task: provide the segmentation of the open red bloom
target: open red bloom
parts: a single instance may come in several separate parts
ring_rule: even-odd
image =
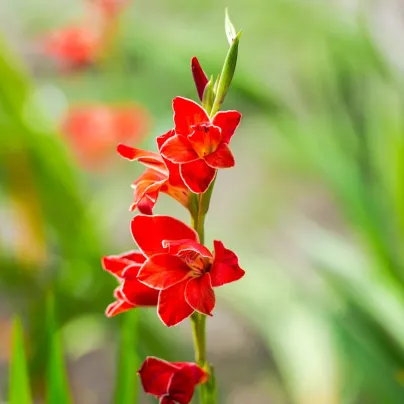
[[[188,362],[169,362],[153,357],[147,357],[138,372],[140,376],[142,385],[145,392],[160,398],[160,404],[190,404],[196,386],[201,383],[205,383],[208,378],[208,374],[201,368],[197,364]]]
[[[138,273],[142,265],[146,259],[144,255],[137,251],[131,251],[118,255],[103,257],[102,261],[103,269],[111,273],[119,280],[120,284],[113,294],[117,300],[114,303],[110,304],[106,310],[106,316],[111,317],[136,307],[152,306],[156,306],[158,301],[158,291],[155,290],[139,282],[137,278]]]
[[[216,113],[212,120],[201,106],[191,100],[177,96],[173,101],[175,132],[160,148],[161,155],[172,162],[179,165],[179,173],[187,186],[193,193],[201,193],[205,192],[213,180],[217,169],[232,167],[236,163],[228,145],[241,119],[241,114],[236,111],[224,111]]]
[[[81,67],[93,63],[97,57],[103,44],[103,39],[101,31],[85,25],[78,25],[74,26],[69,26],[50,33],[44,41],[43,43],[46,54],[56,59],[65,66],[70,67]]]
[[[112,154],[116,144],[120,142],[132,141],[133,142],[140,142],[147,133],[150,125],[150,120],[149,115],[145,109],[139,105],[133,103],[124,105],[113,105],[91,104],[76,105],[70,108],[62,125],[62,133],[68,142],[80,164],[86,168],[97,168],[104,164]]]
[[[123,157],[131,161],[136,160],[148,167],[141,176],[133,183],[134,193],[134,202],[131,206],[132,211],[138,208],[141,213],[151,215],[160,192],[163,192],[174,198],[184,206],[187,207],[190,193],[180,176],[178,166],[163,158],[160,154],[131,147],[120,144],[117,149],[119,154]],[[157,138],[158,147],[174,134],[172,130]]]
[[[215,306],[215,296],[213,288],[238,280],[245,274],[239,265],[237,256],[231,251],[225,248],[222,242],[214,240],[214,255],[204,246],[200,244],[197,233],[190,227],[178,220],[169,216],[157,215],[153,216],[139,215],[132,220],[131,228],[134,240],[147,258],[138,273],[137,279],[147,286],[160,291],[158,302],[158,315],[166,326],[174,326],[192,314],[195,310],[210,316]]]

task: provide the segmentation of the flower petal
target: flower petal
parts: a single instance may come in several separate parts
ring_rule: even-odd
[[[108,317],[112,317],[127,311],[135,307],[135,306],[124,300],[119,300],[118,298],[118,300],[110,304],[107,308],[104,314]]]
[[[135,307],[136,306],[127,301],[121,290],[120,286],[114,290],[114,297],[116,298],[116,302],[113,303],[108,306],[105,312],[105,313],[107,317],[111,317],[126,311]]]
[[[215,240],[214,243],[214,260],[210,272],[211,279],[213,287],[217,287],[237,280],[243,277],[246,272],[242,269],[241,269],[238,263],[238,259],[234,252],[230,250],[225,248],[222,242]]]
[[[210,166],[216,169],[233,167],[235,165],[235,161],[231,151],[226,143],[221,143],[216,150],[212,153],[204,157],[205,162]]]
[[[122,273],[128,266],[132,265],[137,264],[139,268],[143,264],[146,259],[142,253],[138,251],[130,251],[119,255],[115,255],[107,256],[102,258],[102,265],[103,269],[107,271],[120,278],[122,277]]]
[[[169,395],[163,395],[165,396],[161,396],[159,403],[160,404],[175,404],[175,401],[172,399],[171,399]]]
[[[164,253],[165,254],[157,254],[150,257],[142,266],[137,277],[139,281],[148,286],[155,289],[166,289],[184,280],[189,276],[190,268],[177,256]]]
[[[152,255],[167,252],[167,249],[162,246],[163,240],[173,240],[190,239],[198,242],[199,240],[197,233],[191,228],[179,220],[169,216],[159,215],[148,216],[146,215],[136,215],[132,221],[131,225],[132,235],[135,241],[143,253],[148,257]]]
[[[123,144],[119,144],[117,147],[117,152],[123,157],[131,161],[135,160],[141,163],[146,166],[162,173],[167,173],[167,169],[161,157],[158,153],[153,152],[127,146]]]
[[[187,367],[183,367],[174,373],[169,383],[168,390],[169,397],[173,399],[175,403],[176,402],[182,404],[188,404],[191,402],[195,389],[195,385],[193,373],[191,369]]]
[[[199,105],[192,100],[181,97],[176,97],[173,101],[174,118],[175,128],[175,133],[187,136],[193,132],[192,126],[202,123],[210,123],[210,120],[205,110]]]
[[[212,315],[211,313],[215,306],[215,295],[211,283],[211,279],[209,273],[207,273],[202,276],[197,278],[193,278],[188,281],[186,285],[185,294],[185,298],[188,303],[192,308],[201,313],[208,315]]]
[[[219,145],[222,137],[220,128],[216,126],[209,124],[196,125],[192,134],[188,136],[188,139],[193,148],[200,158],[203,158],[208,155],[215,151]]]
[[[143,307],[156,306],[158,302],[158,298],[159,292],[156,290],[140,282],[137,277],[139,273],[139,267],[131,266],[126,268],[122,275],[124,279],[120,290],[124,299],[130,303],[135,306]]]
[[[159,397],[168,394],[168,389],[169,383],[174,374],[179,368],[173,364],[155,357],[147,357],[138,372],[140,377],[143,388],[146,393],[154,395]]]
[[[213,168],[206,164],[204,160],[197,160],[190,163],[180,164],[180,174],[185,184],[192,192],[197,193],[202,193],[206,191],[213,180],[217,170]]]
[[[193,378],[194,383],[197,384],[205,383],[208,379],[209,378],[209,374],[199,366],[195,363],[191,362],[171,362],[175,365],[181,368],[187,368],[191,371]]]
[[[241,115],[238,111],[232,110],[230,111],[223,111],[216,113],[212,120],[213,125],[219,126],[222,130],[222,141],[229,143],[239,124],[241,119]]]
[[[165,325],[169,327],[176,325],[182,321],[190,316],[194,311],[194,310],[187,302],[184,295],[185,293],[186,282],[181,282],[167,289],[160,291],[159,297],[158,308],[158,314],[160,318]]]
[[[199,157],[195,150],[193,148],[190,142],[186,137],[180,135],[176,135],[171,137],[161,146],[160,151],[161,155],[165,158],[174,163],[185,163],[197,160]]]
[[[148,168],[144,172],[132,185],[132,187],[134,190],[134,201],[130,208],[131,212],[138,208],[140,212],[146,214],[151,215],[153,209],[158,197],[160,191],[162,187],[168,179],[168,175],[164,175],[158,172],[153,169]]]
[[[180,255],[182,256],[181,252],[189,252],[187,251],[195,252],[204,257],[212,257],[211,252],[203,245],[193,240],[185,239],[181,240],[175,240],[177,241],[169,240],[163,240],[163,246],[167,248],[169,253],[175,255]]]

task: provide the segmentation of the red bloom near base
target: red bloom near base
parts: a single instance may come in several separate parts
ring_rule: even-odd
[[[179,165],[179,173],[187,186],[193,193],[201,193],[205,192],[213,180],[217,169],[234,167],[235,162],[229,144],[241,119],[241,114],[236,111],[225,111],[216,113],[211,120],[206,111],[199,105],[193,101],[182,97],[176,97],[173,101],[175,132],[159,149],[162,156],[173,163]]]
[[[136,279],[133,283],[134,291],[138,286],[138,281],[149,287],[159,291],[158,306],[158,315],[166,326],[173,326],[179,323],[196,311],[210,316],[215,306],[215,296],[213,288],[238,280],[245,274],[239,265],[237,256],[231,251],[225,248],[222,242],[214,240],[214,255],[199,242],[198,234],[190,227],[178,220],[169,216],[154,216],[138,215],[132,221],[131,229],[134,239],[141,250],[147,258],[140,268]],[[125,285],[128,291],[131,287],[131,282],[129,279]]]
[[[104,269],[112,274],[119,280],[120,284],[113,294],[117,300],[106,308],[106,316],[111,317],[136,307],[156,306],[158,302],[158,291],[155,290],[139,282],[137,276],[140,269],[146,258],[143,254],[137,251],[131,251],[119,255],[109,256],[102,258],[102,265]]]
[[[160,404],[190,404],[196,386],[207,381],[208,375],[204,370],[194,363],[184,362],[175,362],[171,363],[154,357],[147,357],[138,372],[140,376],[142,385],[145,392],[155,396],[160,399]]]

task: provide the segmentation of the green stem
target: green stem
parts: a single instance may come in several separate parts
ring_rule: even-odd
[[[198,365],[209,373],[209,380],[207,383],[200,385],[200,400],[201,404],[215,404],[217,403],[215,391],[215,385],[214,374],[206,358],[206,315],[196,312],[191,317],[191,321],[193,334],[193,338],[195,353],[195,360]],[[194,195],[197,200],[197,211],[192,216],[193,227],[198,234],[200,243],[204,245],[204,227],[206,212],[207,211],[206,206],[209,206],[209,202],[212,192],[210,191],[203,194]]]

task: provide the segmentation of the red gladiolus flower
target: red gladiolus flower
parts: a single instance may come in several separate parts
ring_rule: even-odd
[[[213,180],[217,169],[232,167],[236,163],[228,145],[241,119],[241,114],[236,111],[224,111],[216,113],[212,120],[201,106],[189,99],[178,97],[173,100],[175,135],[170,137],[160,148],[160,152],[163,157],[178,165],[180,174],[188,188],[195,193],[201,193],[205,192]]]
[[[130,206],[132,211],[138,208],[141,213],[151,215],[160,192],[163,192],[174,198],[184,206],[187,207],[190,193],[188,189],[185,185],[180,175],[178,166],[163,158],[160,154],[135,148],[130,147],[120,144],[117,149],[119,154],[123,157],[131,161],[136,160],[148,167],[145,171],[133,184],[134,192],[134,203]],[[158,147],[169,138],[174,135],[172,130],[157,138]]]
[[[134,240],[147,258],[138,273],[137,279],[149,287],[160,290],[158,304],[158,315],[166,326],[174,326],[192,314],[195,310],[206,315],[211,315],[215,305],[215,296],[213,288],[238,280],[245,274],[239,265],[237,256],[231,251],[225,248],[222,242],[214,240],[214,255],[204,246],[200,244],[197,233],[190,227],[178,220],[169,216],[154,216],[138,215],[132,221],[131,227]]]
[[[64,65],[68,67],[81,67],[93,63],[97,57],[101,49],[103,40],[102,33],[98,30],[84,25],[82,26],[70,26],[56,31],[49,34],[47,38],[43,41],[44,50],[46,54],[53,57],[59,61]]]
[[[71,108],[68,113],[62,125],[62,133],[67,139],[80,164],[84,167],[89,168],[100,167],[101,164],[105,165],[107,159],[112,156],[116,144],[123,141],[128,141],[139,142],[146,135],[150,125],[150,119],[147,111],[143,108],[134,104],[119,106],[109,106],[93,104],[87,105],[78,105]]]
[[[196,385],[207,382],[208,375],[204,370],[195,363],[183,362],[175,362],[171,363],[154,357],[147,357],[138,372],[140,376],[142,385],[145,392],[160,398],[160,404],[190,404]]]
[[[144,255],[137,251],[131,251],[119,255],[109,256],[102,258],[102,265],[105,270],[113,274],[120,281],[120,286],[115,290],[114,295],[117,300],[106,308],[106,316],[111,317],[136,307],[156,306],[158,301],[158,291],[155,290],[141,283],[137,278],[138,273],[142,265],[146,259]]]

